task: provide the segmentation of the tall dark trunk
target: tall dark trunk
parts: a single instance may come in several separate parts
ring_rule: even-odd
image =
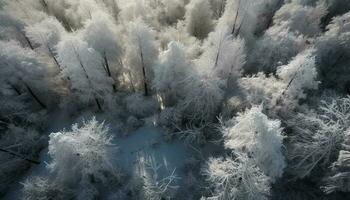
[[[147,82],[146,71],[144,63],[143,52],[141,46],[139,47],[140,49],[140,55],[141,59],[142,71],[143,76],[144,90],[144,96],[148,96],[149,94],[148,86]]]
[[[48,50],[56,65],[59,69],[60,72],[62,69],[58,61],[53,53],[52,49],[48,46],[47,45]]]
[[[222,40],[221,39],[219,45],[218,50],[216,56],[215,63],[214,64],[214,68],[216,68],[218,63],[221,51]]]
[[[220,9],[218,15],[219,19],[221,17],[225,8],[225,0],[222,0],[220,5]]]
[[[136,90],[132,80],[132,76],[130,72],[130,70],[128,70],[128,74],[129,76],[130,82],[133,92],[136,92]]]
[[[108,60],[105,52],[104,55],[104,62],[106,69],[107,75],[111,78],[113,79],[112,76],[110,69]],[[117,90],[116,91],[116,86],[114,82],[113,81],[112,88],[113,86],[113,91],[116,92]]]
[[[21,95],[21,93],[19,89],[14,85],[10,83],[9,82],[10,87],[19,95]]]
[[[26,41],[29,47],[33,50],[34,50],[34,48],[30,40],[25,34],[26,33],[22,33],[24,38]]]
[[[48,6],[45,0],[41,0],[40,2],[43,7],[44,11],[49,14],[48,10]]]
[[[47,107],[38,97],[33,91],[27,83],[23,82],[24,85],[30,94],[33,98],[43,109],[47,109]]]
[[[97,105],[99,110],[102,111],[102,108],[100,103],[98,99],[95,97],[95,101]]]
[[[240,4],[241,0],[239,0],[237,9],[234,21],[233,27],[231,33],[232,34],[236,33],[235,32],[235,29],[238,16],[240,7]]]
[[[273,22],[273,18],[278,9],[283,5],[284,1],[285,0],[279,0],[276,4],[274,9],[268,18],[268,19],[265,29],[266,30],[271,26]]]
[[[77,58],[81,67],[83,70],[85,76],[88,81],[88,82],[91,88],[92,83],[91,85],[91,81],[87,72],[82,62],[82,60],[81,60],[79,55],[76,51],[75,47],[73,46],[74,51]],[[102,108],[100,103],[96,96],[94,94],[94,98],[99,110],[102,111]]]

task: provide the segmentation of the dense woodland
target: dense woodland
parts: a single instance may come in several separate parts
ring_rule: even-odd
[[[31,200],[103,199],[110,200],[337,200],[350,199],[350,90],[350,0],[0,0],[0,198]],[[128,151],[133,155],[138,152],[134,161],[129,163]],[[147,142],[147,146],[138,146],[139,142]]]

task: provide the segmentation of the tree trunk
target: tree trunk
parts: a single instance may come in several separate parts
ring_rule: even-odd
[[[53,53],[51,48],[48,46],[47,47],[49,52],[55,63],[59,69],[60,72],[62,69],[58,61]]]
[[[233,27],[231,33],[232,34],[236,33],[235,32],[235,28],[238,16],[239,12],[240,4],[241,0],[239,0],[237,9],[234,21]]]
[[[74,52],[78,60],[80,65],[83,70],[84,74],[87,79],[90,86],[91,88],[92,86],[91,81],[87,72],[83,64],[81,59],[80,58],[79,54],[77,53],[74,45],[72,45],[74,50]],[[100,103],[96,96],[94,94],[94,98],[99,110],[102,111],[102,108]]]
[[[102,111],[102,108],[100,103],[98,99],[95,97],[95,101],[97,105],[99,110]]]
[[[148,96],[149,94],[148,86],[147,82],[146,71],[144,63],[143,53],[140,45],[139,49],[140,47],[140,53],[142,68],[143,79],[144,85],[144,96]]]
[[[8,83],[15,92],[19,95],[21,95],[21,93],[19,89],[14,85],[10,83]]]
[[[105,53],[104,54],[104,62],[106,69],[107,75],[114,80],[112,77],[112,75],[110,69],[108,60]],[[113,81],[112,88],[113,86],[113,91],[116,92],[117,90],[116,91],[116,86],[114,82]]]
[[[41,0],[40,3],[42,4],[44,11],[48,14],[49,14],[48,10],[48,6],[45,0]]]
[[[43,109],[47,109],[47,106],[37,97],[33,91],[29,86],[29,85],[24,82],[23,82],[26,88],[33,98]]]
[[[265,29],[266,30],[272,25],[273,21],[273,17],[279,8],[283,5],[284,1],[285,0],[279,0],[276,4],[274,9],[270,15],[267,22]]]
[[[29,47],[33,50],[34,50],[34,48],[30,40],[25,34],[26,33],[22,33],[24,38],[26,41]]]

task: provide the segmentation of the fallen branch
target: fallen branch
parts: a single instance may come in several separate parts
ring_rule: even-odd
[[[1,148],[0,147],[0,151],[3,152],[7,153],[11,155],[27,161],[34,164],[40,164],[40,162],[38,161],[27,158],[17,153],[13,152],[12,151]]]

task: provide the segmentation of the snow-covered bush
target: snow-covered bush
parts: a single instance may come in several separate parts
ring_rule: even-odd
[[[239,81],[240,86],[243,88],[245,93],[246,93],[246,98],[248,102],[254,105],[257,105],[263,103],[266,107],[273,108],[276,104],[278,98],[280,97],[281,93],[285,87],[285,84],[277,79],[276,77],[272,76],[266,76],[266,75],[262,73],[258,73],[258,74],[251,76],[241,78]]]
[[[179,110],[175,107],[167,107],[163,109],[162,109],[159,115],[159,117],[158,122],[159,126],[166,127],[171,127],[175,125],[173,124],[179,124],[179,126],[182,122],[182,114],[180,110]]]
[[[23,183],[23,193],[22,198],[25,200],[48,200],[53,199],[62,200],[66,199],[69,194],[69,190],[66,189],[52,183],[47,179],[43,177],[35,177],[28,179]]]
[[[224,142],[226,148],[231,149],[236,152],[240,152],[248,154],[256,163],[256,164],[266,175],[270,177],[272,181],[282,176],[286,163],[283,153],[283,139],[284,137],[282,132],[281,123],[279,120],[272,120],[262,113],[262,106],[253,106],[251,109],[239,114],[237,117],[222,127],[222,132],[225,140]]]
[[[65,185],[71,188],[77,188],[82,187],[82,189],[88,189],[88,185],[92,187],[94,183],[106,183],[111,180],[118,178],[118,173],[111,164],[107,152],[107,148],[111,148],[111,141],[112,137],[108,134],[108,128],[102,123],[100,123],[94,118],[85,122],[81,126],[74,124],[71,131],[64,131],[50,134],[49,147],[49,154],[52,159],[48,166],[51,173],[55,175],[55,181],[61,185]]]
[[[254,161],[244,154],[236,154],[236,159],[228,158],[224,159],[220,158],[210,158],[203,170],[203,175],[205,175],[208,182],[209,182],[214,186],[214,190],[213,195],[208,199],[223,200],[237,199],[256,200],[267,200],[270,192],[270,182],[268,177],[256,166]]]
[[[145,95],[138,93],[136,93],[126,97],[125,101],[127,110],[133,115],[137,116],[138,117],[146,117],[151,115],[155,113],[159,109],[159,105],[157,101],[153,96],[149,97],[143,96]]]

